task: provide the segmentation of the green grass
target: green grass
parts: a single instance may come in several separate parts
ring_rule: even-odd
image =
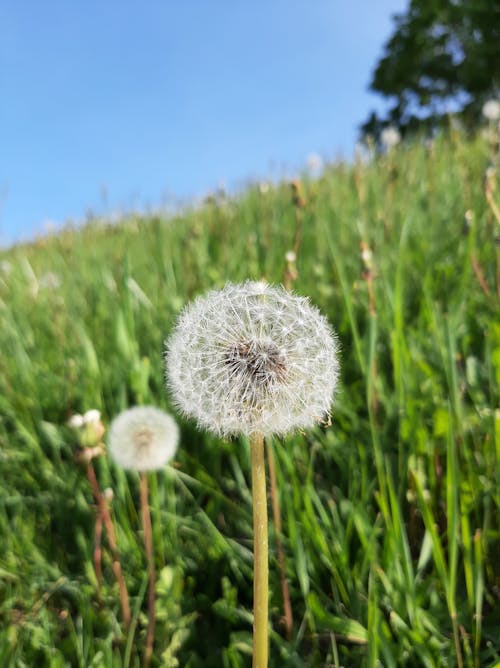
[[[303,227],[294,290],[311,298],[338,331],[342,346],[342,381],[331,426],[273,442],[283,518],[283,542],[294,617],[292,641],[284,640],[278,565],[272,526],[270,565],[271,666],[429,666],[500,666],[500,356],[498,224],[484,194],[484,174],[490,159],[486,142],[454,135],[437,139],[431,152],[416,142],[364,165],[332,164],[319,180],[302,179],[303,208],[296,207],[288,184],[271,187],[267,194],[251,186],[238,198],[217,197],[173,220],[131,218],[118,225],[99,221],[2,252],[0,285],[0,666],[15,666],[140,666],[147,624],[147,575],[138,510],[138,478],[120,471],[105,456],[95,462],[100,485],[114,489],[112,507],[125,576],[131,596],[134,635],[123,635],[119,597],[105,540],[103,558],[104,582],[99,594],[93,564],[95,509],[85,472],[75,460],[76,438],[65,422],[72,413],[99,407],[107,423],[126,406],[143,403],[169,408],[163,380],[163,343],[184,303],[208,289],[252,277],[281,283],[298,222]],[[158,575],[154,666],[237,668],[250,665],[252,618],[252,526],[249,448],[246,440],[221,441],[182,421],[182,442],[173,466],[153,477],[151,505]],[[374,276],[366,273],[359,253],[362,241],[372,250]],[[60,276],[60,287],[44,287],[47,271]]]

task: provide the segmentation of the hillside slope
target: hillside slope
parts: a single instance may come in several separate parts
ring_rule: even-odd
[[[0,666],[138,666],[144,646],[147,576],[137,509],[138,479],[117,469],[104,455],[94,462],[101,489],[110,487],[123,569],[132,601],[136,637],[124,635],[110,554],[103,539],[103,582],[99,588],[94,566],[95,508],[85,469],[76,460],[76,434],[66,424],[72,413],[100,408],[106,425],[121,409],[138,403],[170,408],[163,380],[163,343],[184,303],[207,289],[250,278],[287,283],[318,306],[338,332],[342,350],[342,380],[331,427],[273,442],[283,519],[283,539],[294,620],[292,640],[285,639],[276,542],[271,534],[271,666],[495,666],[500,660],[500,566],[500,413],[499,224],[491,204],[500,205],[486,142],[454,135],[437,139],[431,147],[415,143],[365,163],[330,165],[318,180],[305,177],[294,184],[252,186],[236,199],[219,193],[201,206],[173,219],[130,218],[117,225],[99,221],[2,252],[0,259]],[[158,573],[155,665],[198,667],[248,665],[251,648],[252,540],[248,442],[223,442],[182,421],[182,440],[174,465],[152,478],[152,511]],[[285,262],[285,253],[296,249],[297,263]]]

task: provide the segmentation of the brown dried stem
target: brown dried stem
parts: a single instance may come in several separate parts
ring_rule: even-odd
[[[87,475],[105,527],[108,541],[112,557],[112,568],[119,587],[120,599],[125,630],[128,631],[131,620],[131,616],[128,592],[124,577],[121,568],[115,531],[107,505],[102,494],[96,477],[94,468],[91,459],[87,466]]]
[[[298,254],[302,240],[303,216],[303,210],[306,205],[306,201],[303,196],[302,191],[302,183],[298,180],[292,180],[291,184],[290,184],[292,192],[292,199],[295,209],[295,228],[293,244],[293,250],[297,256]]]
[[[470,257],[473,270],[477,280],[482,290],[486,296],[490,296],[490,290],[485,278],[483,271],[474,253],[472,252]]]
[[[494,196],[494,187],[495,186],[491,185],[489,178],[486,183],[485,189],[485,193],[486,199],[497,222],[500,224],[500,211],[495,201]]]

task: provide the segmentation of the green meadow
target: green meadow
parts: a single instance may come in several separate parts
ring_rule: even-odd
[[[330,164],[315,179],[305,173],[296,184],[251,184],[238,196],[216,193],[202,204],[173,217],[128,217],[119,223],[97,220],[0,252],[0,667],[139,667],[142,661],[147,625],[147,570],[139,511],[139,476],[121,471],[105,454],[93,460],[100,488],[113,490],[109,506],[115,526],[122,569],[130,596],[133,623],[126,634],[105,529],[102,538],[102,578],[95,571],[96,509],[75,431],[66,424],[72,414],[99,408],[105,426],[128,405],[154,405],[172,411],[164,385],[163,344],[184,304],[207,290],[249,278],[287,284],[320,308],[337,332],[341,343],[341,381],[330,424],[268,443],[274,454],[282,527],[278,537],[270,510],[270,665],[297,667],[500,667],[500,246],[500,187],[487,140],[451,132],[438,137],[431,146],[416,141],[364,162]],[[249,443],[244,439],[220,440],[179,417],[181,444],[172,464],[149,478],[156,568],[156,626],[152,666],[191,668],[239,668],[252,664],[252,516]],[[277,538],[281,539],[293,615],[291,638],[285,631]],[[287,263],[284,255],[295,247],[296,263]]]

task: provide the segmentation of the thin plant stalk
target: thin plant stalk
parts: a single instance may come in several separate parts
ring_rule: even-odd
[[[270,493],[275,531],[275,537],[278,556],[278,563],[280,575],[280,580],[283,602],[283,607],[285,627],[285,633],[287,640],[291,640],[293,628],[293,617],[288,584],[286,576],[286,561],[285,554],[281,540],[282,527],[280,506],[274,459],[274,454],[270,440],[266,442],[268,462],[270,486]],[[286,266],[284,276],[284,286],[287,291],[291,291],[294,281],[298,278],[298,274],[295,263],[300,244],[300,240],[294,247],[292,259],[286,256]]]
[[[303,210],[306,205],[306,202],[302,195],[302,186],[299,180],[294,180],[291,182],[292,192],[292,199],[295,209],[295,228],[293,244],[293,250],[297,256],[302,240],[303,218]]]
[[[280,579],[282,594],[286,637],[289,641],[292,637],[293,623],[293,619],[288,582],[286,576],[286,566],[285,555],[281,538],[282,526],[276,475],[273,450],[270,441],[267,439],[267,458],[269,471],[270,491],[271,501],[275,531],[275,536],[280,574]]]
[[[258,432],[250,437],[252,476],[254,554],[254,589],[253,652],[253,668],[267,668],[268,662],[268,601],[269,597],[268,582],[268,527],[266,481],[264,450],[264,436]]]
[[[126,584],[121,568],[117,544],[116,536],[108,507],[102,494],[96,477],[94,468],[90,460],[87,467],[87,475],[106,530],[108,542],[112,557],[112,568],[119,587],[121,605],[125,632],[130,628],[131,616],[128,592]]]
[[[98,588],[98,595],[100,596],[102,581],[102,538],[103,520],[101,512],[99,508],[97,508],[94,535],[94,548],[93,553],[94,567],[96,575]]]
[[[146,640],[146,645],[143,664],[145,668],[149,666],[152,657],[155,625],[155,590],[156,574],[154,561],[151,519],[149,508],[149,495],[147,473],[141,471],[140,478],[140,492],[141,514],[144,536],[144,541],[146,556],[148,564],[149,576],[148,605],[148,624]]]

